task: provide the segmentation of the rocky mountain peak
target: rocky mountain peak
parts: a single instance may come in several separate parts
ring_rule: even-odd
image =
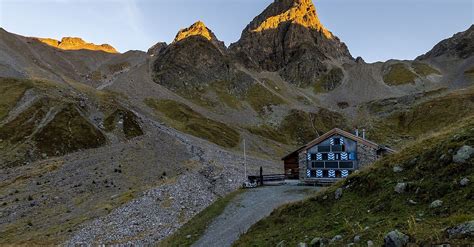
[[[321,23],[317,15],[315,7],[311,0],[277,0],[267,8],[259,20],[253,22],[251,29],[252,32],[260,32],[271,29],[275,29],[283,23],[291,22],[289,23],[300,25],[304,27],[314,29],[322,33],[326,38],[331,39],[333,38],[332,33],[325,28]]]
[[[184,41],[190,38],[203,38],[208,41],[214,45],[223,53],[226,49],[224,42],[218,40],[214,33],[201,21],[197,21],[189,27],[184,29],[181,29],[176,36],[173,42],[173,44]]]
[[[59,49],[66,50],[86,50],[101,51],[109,53],[118,53],[116,49],[110,45],[108,44],[97,45],[92,43],[89,43],[85,41],[81,38],[75,37],[64,37],[59,41],[54,39],[48,38],[35,38],[41,42]]]
[[[306,86],[316,82],[320,76],[327,72],[329,67],[328,63],[335,61],[342,63],[353,59],[346,45],[342,42],[322,25],[317,15],[315,7],[311,0],[275,0],[245,28],[239,41],[230,46],[231,53],[240,60],[240,62],[251,68],[277,72],[287,81],[300,86]]]
[[[201,21],[197,21],[189,27],[184,29],[181,29],[176,36],[174,40],[174,42],[178,42],[189,37],[194,36],[201,36],[205,38],[210,41],[217,38],[215,36],[210,29],[207,28],[205,24]]]
[[[166,49],[168,45],[164,42],[158,42],[150,48],[148,49],[147,54],[150,55],[157,55],[162,51]]]
[[[446,56],[447,57],[456,57],[465,59],[474,56],[474,25],[471,25],[466,31],[460,32],[456,34],[452,37],[444,40],[440,42],[431,50],[427,53],[423,55],[418,57],[417,60],[433,59],[434,58]]]

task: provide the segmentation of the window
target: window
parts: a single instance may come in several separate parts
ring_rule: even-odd
[[[312,162],[312,168],[324,168],[324,162]]]
[[[316,154],[311,154],[311,160],[316,160]]]
[[[352,169],[353,167],[353,162],[349,162],[345,161],[347,162],[340,162],[340,168],[348,169]]]
[[[318,146],[318,152],[330,152],[330,146]]]
[[[340,145],[341,143],[341,142],[340,138],[334,138],[334,144],[332,145]]]
[[[343,151],[343,146],[341,145],[336,145],[332,146],[332,151],[335,152],[339,152]]]
[[[328,154],[327,153],[323,153],[322,156],[322,160],[328,160]]]
[[[326,168],[338,168],[338,162],[326,162],[325,165]]]

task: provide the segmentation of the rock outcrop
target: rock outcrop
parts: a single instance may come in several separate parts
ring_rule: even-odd
[[[306,85],[316,81],[319,76],[328,70],[325,62],[331,60],[353,60],[345,44],[324,27],[319,20],[314,6],[310,0],[276,0],[249,24],[243,32],[240,40],[230,46],[230,50],[245,65],[252,68],[271,71],[279,71],[282,76],[290,82],[297,85]]]
[[[206,27],[200,20],[188,28],[181,30],[177,35],[174,41],[159,54],[153,66],[154,75],[153,76],[154,81],[176,92],[193,92],[200,91],[213,82],[222,81],[231,81],[238,78],[239,82],[244,84],[252,79],[247,75],[239,72],[227,54],[224,43],[217,39],[211,30]]]
[[[399,230],[394,230],[387,234],[384,238],[384,246],[389,247],[402,247],[407,245],[409,241],[409,236],[403,233],[398,231]]]
[[[92,43],[88,43],[83,40],[83,39],[75,37],[64,37],[59,41],[54,39],[48,38],[35,38],[38,40],[42,42],[43,43],[56,48],[64,50],[86,50],[101,51],[109,53],[118,53],[118,52],[115,48],[108,44],[97,45]]]
[[[423,60],[430,59],[443,56],[451,57],[455,57],[465,59],[470,57],[474,55],[474,24],[469,29],[463,32],[459,32],[452,37],[444,40],[440,42],[431,50],[427,53],[423,55],[418,57],[417,60]]]
[[[474,237],[474,219],[473,221],[469,221],[454,227],[450,228],[447,229],[446,232],[448,235],[450,239],[458,239],[465,238]]]
[[[148,49],[147,54],[150,55],[158,55],[161,51],[165,50],[168,45],[164,42],[158,42],[150,48]]]
[[[190,37],[196,36],[200,36],[208,40],[222,51],[226,50],[224,43],[224,42],[218,40],[214,33],[208,28],[206,26],[202,21],[198,21],[194,23],[194,24],[187,28],[183,29],[180,30],[176,36],[174,40],[175,43],[186,39]]]

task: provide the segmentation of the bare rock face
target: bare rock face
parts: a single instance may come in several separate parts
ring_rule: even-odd
[[[161,51],[165,50],[168,45],[164,42],[158,42],[150,48],[148,49],[147,54],[150,55],[158,55]]]
[[[109,53],[118,53],[116,49],[110,45],[106,44],[98,45],[92,43],[88,43],[81,39],[82,38],[72,37],[65,37],[60,41],[54,39],[46,38],[38,38],[36,39],[50,46],[52,46],[59,49],[66,50],[86,50],[101,51]]]
[[[456,34],[452,37],[442,41],[435,46],[432,50],[427,53],[423,55],[418,57],[417,60],[424,60],[439,57],[441,56],[456,57],[464,59],[468,58],[474,55],[474,25],[470,25],[472,26],[467,30]]]
[[[279,71],[284,78],[297,85],[305,85],[316,81],[317,77],[328,70],[325,61],[333,59],[345,61],[353,59],[346,46],[320,23],[316,10],[311,0],[276,0],[249,24],[243,32],[240,40],[236,43],[231,45],[230,50],[238,59],[248,67],[271,71]]]
[[[228,56],[223,42],[219,41],[213,33],[201,22],[197,22],[188,28],[180,30],[173,43],[161,51],[153,65],[154,74],[153,77],[154,81],[164,86],[173,91],[185,92],[191,90],[201,90],[211,83],[218,81],[231,81],[238,78],[239,81],[244,83],[252,79],[247,76],[239,73],[234,65],[230,60]]]
[[[174,40],[175,43],[183,40],[190,37],[195,36],[200,36],[206,39],[212,43],[222,51],[225,51],[225,46],[223,42],[219,41],[213,32],[208,28],[206,26],[202,21],[197,21],[197,22],[190,26],[190,27],[183,29],[180,30],[176,36]]]

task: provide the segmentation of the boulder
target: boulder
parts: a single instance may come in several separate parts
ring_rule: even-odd
[[[374,242],[370,240],[368,241],[367,242],[367,246],[369,247],[373,247],[374,246]]]
[[[450,239],[458,239],[463,238],[474,237],[474,220],[472,220],[451,228],[447,229],[446,231]]]
[[[440,156],[439,161],[440,162],[443,164],[447,164],[451,162],[452,161],[452,157],[451,159],[450,155],[446,154],[444,154]]]
[[[357,235],[354,237],[353,243],[354,242],[355,243],[359,243],[361,239],[361,236]]]
[[[298,247],[307,247],[307,244],[303,242],[300,242],[298,245]]]
[[[384,238],[384,246],[387,247],[402,247],[407,245],[409,240],[409,238],[406,234],[402,233],[397,230],[394,230],[387,234]]]
[[[439,200],[437,200],[433,201],[430,205],[430,208],[437,208],[442,206],[443,205],[443,201]]]
[[[342,196],[343,191],[342,188],[338,188],[335,192],[335,199],[337,200],[341,198]]]
[[[319,237],[317,237],[313,239],[310,243],[310,247],[319,247],[324,246],[326,245],[328,241],[326,239]]]
[[[333,237],[331,241],[332,242],[340,241],[344,238],[340,235],[337,235]]]
[[[461,147],[453,157],[453,161],[456,163],[460,163],[462,164],[467,163],[467,162],[470,158],[474,156],[474,148],[473,148],[470,146],[464,145],[466,146]]]
[[[394,167],[393,168],[393,172],[398,173],[402,172],[403,171],[405,170],[400,166],[396,166]]]
[[[395,186],[394,190],[396,190],[394,191],[400,194],[404,193],[406,189],[407,185],[406,183],[399,183]]]
[[[468,178],[464,178],[460,181],[460,185],[463,186],[463,187],[468,185],[470,181]]]

